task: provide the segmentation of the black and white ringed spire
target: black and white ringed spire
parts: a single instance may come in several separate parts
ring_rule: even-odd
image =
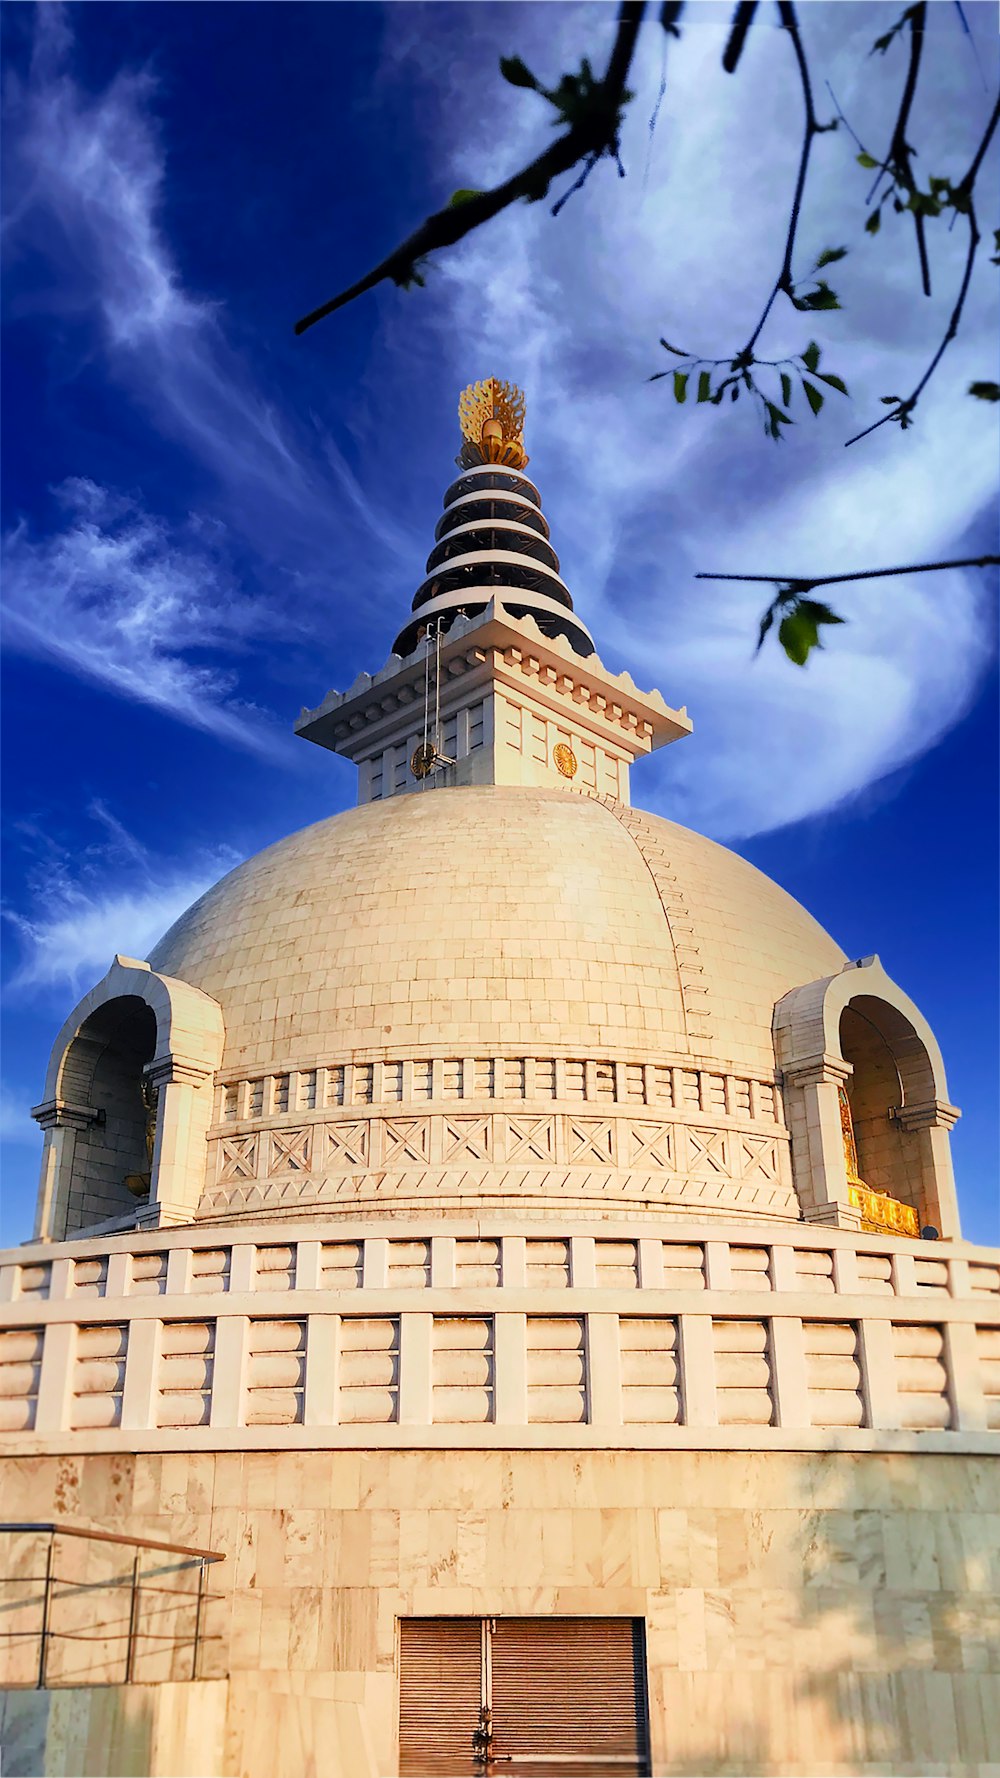
[[[565,637],[581,656],[595,652],[591,636],[574,612],[571,594],[561,578],[559,559],[549,541],[549,527],[540,509],[540,493],[524,472],[528,459],[523,446],[524,398],[520,391],[494,378],[465,390],[458,405],[464,445],[456,461],[463,472],[447,489],[424,579],[412,599],[412,616],[394,643],[394,653],[405,656],[413,652],[429,629],[446,631],[457,615],[476,616],[496,597],[513,616],[531,616],[545,635]]]

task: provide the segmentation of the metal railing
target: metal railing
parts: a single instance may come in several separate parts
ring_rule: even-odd
[[[40,1587],[38,1595],[10,1596],[0,1606],[0,1647],[7,1646],[14,1673],[2,1679],[7,1686],[44,1688],[61,1685],[134,1683],[138,1665],[145,1643],[167,1655],[167,1670],[155,1677],[193,1680],[199,1677],[199,1658],[206,1643],[221,1640],[205,1628],[205,1610],[216,1596],[206,1590],[209,1565],[225,1560],[224,1554],[183,1545],[52,1522],[0,1522],[0,1535],[46,1538],[43,1572],[0,1576],[0,1585],[16,1588]],[[91,1545],[121,1546],[133,1552],[127,1572],[91,1579],[56,1572],[57,1543],[61,1538],[76,1539]],[[102,1677],[65,1668],[53,1677],[53,1649],[59,1644],[95,1644],[104,1651],[97,1664]],[[79,1621],[81,1606],[96,1602],[113,1607],[128,1587],[127,1627],[116,1629],[116,1619],[100,1612],[89,1629],[60,1627],[60,1607],[74,1606],[71,1616]],[[154,1597],[161,1602],[153,1607],[154,1621],[161,1625],[172,1610],[193,1610],[193,1626],[188,1634],[178,1627],[153,1629],[144,1619],[143,1602]],[[38,1621],[27,1627],[4,1628],[1,1618],[19,1615],[37,1607]],[[38,1641],[37,1660],[18,1662],[13,1648],[33,1638]],[[184,1576],[193,1570],[197,1577],[194,1589],[160,1584],[169,1575]],[[143,1573],[144,1553],[156,1552],[176,1560]],[[178,1673],[176,1657],[190,1647],[190,1669]],[[107,1652],[120,1642],[125,1645],[121,1653]]]

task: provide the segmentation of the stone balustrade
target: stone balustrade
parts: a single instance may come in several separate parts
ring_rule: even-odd
[[[1000,1425],[1000,1255],[889,1239],[790,1229],[768,1242],[747,1227],[704,1231],[659,1222],[656,1236],[625,1227],[543,1234],[464,1224],[443,1235],[400,1226],[390,1237],[336,1224],[312,1225],[302,1238],[277,1242],[267,1225],[184,1229],[63,1244],[5,1256],[0,1270],[5,1326],[0,1335],[0,1430],[23,1449],[213,1449],[380,1445],[816,1448],[989,1448]]]

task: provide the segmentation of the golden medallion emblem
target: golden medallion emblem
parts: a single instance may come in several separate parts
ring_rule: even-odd
[[[410,769],[413,776],[419,780],[427,776],[433,768],[437,757],[436,748],[429,742],[421,742],[414,749],[410,758]]]
[[[553,750],[553,759],[557,769],[561,775],[568,779],[572,779],[576,774],[578,767],[577,757],[571,747],[565,743],[558,743]]]

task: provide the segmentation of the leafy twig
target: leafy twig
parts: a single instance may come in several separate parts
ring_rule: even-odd
[[[866,153],[864,145],[853,128],[843,111],[839,103],[829,80],[825,78],[824,82],[839,120],[844,126],[861,152]]]
[[[564,134],[547,150],[498,187],[466,195],[427,218],[405,241],[367,274],[294,324],[298,335],[388,278],[400,286],[415,281],[426,254],[453,245],[522,197],[534,202],[545,196],[552,181],[581,162],[617,150],[622,107],[628,100],[626,81],[645,7],[644,0],[622,0],[618,15],[618,30],[603,79],[585,89],[586,103],[577,109]],[[564,118],[568,114],[559,99],[569,100],[583,91],[583,74],[590,74],[586,62],[580,77],[564,76],[561,87],[546,95]],[[516,57],[508,64],[515,76],[512,83],[542,90]],[[516,78],[518,69],[528,78]]]
[[[813,340],[801,354],[777,360],[761,360],[746,348],[733,359],[695,357],[661,338],[660,346],[683,361],[671,371],[658,372],[647,380],[655,381],[672,374],[675,400],[682,404],[686,401],[688,381],[694,374],[698,375],[696,401],[719,405],[728,391],[732,401],[736,401],[743,387],[759,402],[763,417],[765,435],[779,440],[781,426],[794,423],[786,410],[792,401],[793,376],[797,376],[812,413],[819,414],[826,396],[806,374],[823,382],[846,396],[848,389],[840,376],[819,370],[821,348]],[[779,373],[773,401],[760,385],[755,373],[768,368]],[[722,367],[730,372],[712,389],[712,373]]]
[[[918,564],[913,564],[824,576],[794,577],[769,574],[747,574],[698,572],[694,578],[708,580],[780,584],[799,592],[806,592],[828,585],[863,580],[970,567],[1000,566],[1000,555],[985,554],[978,557]]]
[[[846,441],[844,445],[849,446],[868,436],[883,425],[891,421],[897,422],[904,431],[909,427],[911,415],[924,389],[936,370],[946,349],[957,333],[968,290],[977,249],[981,239],[974,208],[970,200],[966,214],[969,225],[969,242],[964,271],[957,298],[945,333],[937,349],[911,394],[904,401],[894,397],[882,398],[889,410],[876,421]]]
[[[819,636],[820,627],[840,624],[846,621],[825,604],[809,596],[818,588],[835,584],[959,568],[1000,566],[1000,555],[986,555],[979,557],[851,572],[826,576],[792,577],[769,574],[697,573],[696,579],[772,584],[778,590],[761,617],[756,648],[758,654],[775,621],[779,617],[778,639],[787,656],[794,664],[805,665],[812,649],[822,646]]]
[[[951,206],[955,215],[965,215],[969,228],[969,240],[964,270],[956,300],[943,338],[916,386],[907,398],[883,397],[884,405],[890,410],[862,431],[846,441],[847,446],[856,443],[890,421],[897,422],[904,431],[910,425],[913,410],[948,346],[957,334],[968,291],[977,250],[981,239],[972,196],[977,177],[1000,118],[1000,95],[998,97],[970,165],[957,186],[952,186],[948,179],[931,179],[929,195],[916,191],[911,201],[915,208],[923,205],[924,213],[938,214],[943,206]]]
[[[838,309],[837,297],[823,278],[814,290],[798,295],[791,268],[813,139],[819,134],[837,128],[837,120],[822,125],[816,117],[810,74],[793,4],[788,0],[779,0],[779,20],[792,41],[803,95],[804,131],[781,265],[762,312],[745,346],[734,354],[712,359],[685,354],[661,339],[660,344],[673,355],[690,360],[686,368],[677,367],[673,373],[675,399],[685,401],[688,375],[699,371],[698,400],[719,404],[727,390],[735,402],[743,386],[760,402],[766,435],[778,441],[782,426],[793,423],[786,410],[792,393],[791,371],[798,373],[813,415],[823,407],[824,393],[804,379],[803,368],[847,395],[847,388],[840,378],[817,371],[820,352],[814,342],[799,357],[769,362],[756,358],[754,350],[779,292],[784,292],[797,310]],[[731,71],[738,60],[754,7],[743,4],[737,7],[723,65]],[[753,374],[754,366],[769,367],[780,371],[781,405],[758,386]],[[846,255],[845,248],[833,248],[821,253],[809,277]],[[711,390],[711,371],[723,365],[732,373]],[[648,380],[654,381],[670,373],[658,372]]]

